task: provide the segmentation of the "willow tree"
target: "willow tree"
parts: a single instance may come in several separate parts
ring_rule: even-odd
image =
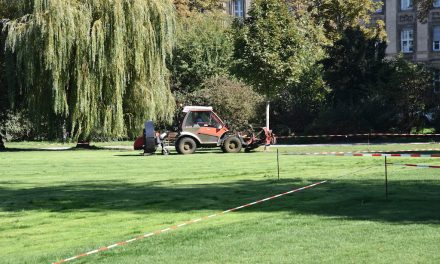
[[[35,0],[32,12],[20,18],[6,22],[4,29],[7,33],[6,46],[6,56],[10,58],[6,64],[9,92],[13,103],[18,97],[23,97],[31,118],[36,126],[44,125],[55,131],[60,129],[60,124],[65,124],[74,139],[88,140],[93,134],[108,137],[122,137],[138,133],[145,119],[167,122],[171,121],[176,106],[169,85],[169,74],[165,63],[171,54],[174,41],[175,11],[172,0]]]

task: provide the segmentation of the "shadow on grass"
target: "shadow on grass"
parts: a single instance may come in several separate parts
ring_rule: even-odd
[[[112,150],[109,148],[107,148],[95,146],[91,146],[88,148],[69,147],[65,147],[59,146],[61,147],[46,147],[38,148],[34,147],[24,148],[7,148],[1,151],[4,152],[49,152],[68,151],[88,150],[94,151],[95,150]]]
[[[72,151],[73,149],[74,148],[62,149],[58,149],[40,148],[6,148],[6,149],[1,151],[0,153],[15,152],[46,152],[63,151]]]
[[[126,157],[135,156],[139,156],[142,154],[142,150],[138,150],[138,151],[131,149],[120,147],[121,148],[115,147],[107,147],[91,146],[87,148],[79,147],[48,147],[38,148],[34,147],[24,148],[7,148],[0,151],[0,153],[13,152],[55,152],[86,151],[131,151],[137,154],[128,154],[114,155],[117,156]],[[202,148],[196,150],[195,154],[225,154],[218,148]],[[153,155],[157,155],[162,156],[160,147]],[[178,153],[171,149],[170,155],[178,155]],[[147,156],[149,155],[144,155]]]
[[[181,185],[172,188],[172,182],[156,182],[145,184],[129,184],[122,181],[90,181],[75,185],[65,185],[27,189],[16,189],[0,188],[0,210],[14,212],[25,210],[43,210],[62,213],[67,213],[78,210],[89,212],[114,211],[132,211],[140,213],[169,212],[204,210],[213,210],[220,211],[231,208],[289,190],[304,186],[318,180],[291,179],[287,180],[238,181],[233,183],[218,184]],[[419,222],[436,224],[440,224],[440,181],[391,181],[389,187],[390,192],[389,201],[385,200],[383,182],[378,180],[334,180],[316,187],[292,194],[241,210],[243,212],[274,212],[278,211],[289,212],[293,214],[311,214],[350,219],[408,223],[415,223]]]
[[[134,151],[134,153],[128,154],[116,154],[113,156],[120,157],[129,157],[142,156],[146,157],[153,156],[164,156],[166,157],[167,155],[162,155],[160,149],[153,154],[143,154],[142,151]],[[216,149],[203,149],[199,150],[198,150],[193,154],[190,155],[209,154],[215,154],[232,155],[230,154],[226,154],[221,151],[222,150]],[[173,156],[180,155],[181,155],[174,151],[171,151],[168,155]],[[256,151],[253,151],[249,153],[252,153]],[[243,154],[246,152],[242,151]],[[240,153],[236,153],[239,154],[241,154]]]

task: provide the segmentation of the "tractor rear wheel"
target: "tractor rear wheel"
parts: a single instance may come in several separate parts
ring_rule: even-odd
[[[239,138],[235,136],[230,136],[232,137],[228,137],[224,142],[222,148],[223,152],[228,153],[236,153],[240,152],[241,148],[242,148],[242,144]]]
[[[180,138],[176,145],[176,151],[181,154],[192,154],[195,152],[197,145],[195,141],[191,138],[189,137],[185,137],[181,139]]]

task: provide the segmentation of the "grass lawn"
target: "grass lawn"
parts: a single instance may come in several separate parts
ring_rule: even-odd
[[[113,250],[82,258],[73,263],[302,263],[440,263],[440,170],[389,167],[389,200],[385,201],[383,181],[383,158],[282,155],[294,152],[384,150],[408,150],[416,148],[436,148],[438,145],[397,145],[297,147],[280,148],[281,180],[277,179],[275,146],[266,152],[223,154],[216,150],[199,152],[188,156],[177,155],[141,157],[138,151],[122,150],[71,150],[59,151],[29,150],[36,147],[45,148],[48,144],[12,143],[6,145],[16,150],[0,153],[0,263],[50,263],[193,219],[205,216],[318,181],[328,179],[328,183],[163,234],[144,239]],[[393,162],[416,163],[440,165],[440,158],[426,159],[391,158]]]

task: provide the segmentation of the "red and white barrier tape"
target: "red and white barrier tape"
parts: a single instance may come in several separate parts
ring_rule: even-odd
[[[416,158],[440,158],[440,154],[412,154],[390,153],[368,153],[346,152],[316,152],[314,153],[287,153],[284,155],[307,155],[328,156],[333,156],[354,157],[395,157]]]
[[[281,136],[277,136],[277,139],[301,138],[321,138],[340,137],[353,137],[374,136],[392,136],[413,137],[429,137],[440,136],[440,134],[408,134],[388,133],[369,133],[371,134],[366,133],[363,133],[359,134],[338,134],[318,135],[305,135],[299,136],[301,135]]]
[[[272,196],[243,205],[217,213],[207,216],[199,218],[176,225],[149,233],[127,240],[113,244],[109,246],[103,247],[84,253],[65,259],[52,263],[57,264],[66,262],[74,260],[100,252],[112,249],[116,247],[120,246],[152,236],[157,235],[180,228],[190,224],[192,224],[215,217],[219,216],[248,207],[271,200],[277,198],[293,193],[308,189],[327,182],[327,180],[319,182],[289,191]]]
[[[408,164],[392,163],[388,163],[386,164],[401,166],[415,167],[420,168],[425,168],[440,169],[440,166],[434,165],[415,164]]]

